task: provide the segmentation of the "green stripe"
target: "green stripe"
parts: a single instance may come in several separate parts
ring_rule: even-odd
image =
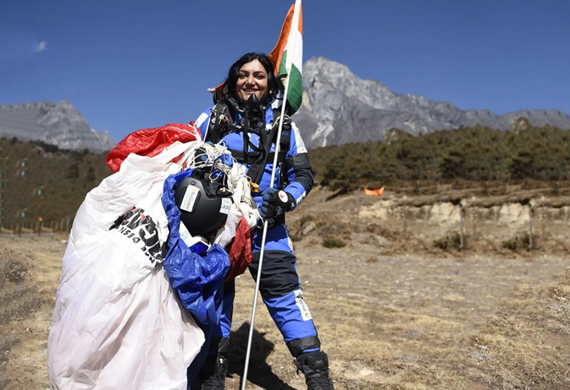
[[[302,101],[302,76],[300,71],[292,64],[291,73],[289,76],[289,84],[287,99],[292,110],[291,115],[299,109],[301,105]],[[283,54],[281,63],[280,63],[278,71],[278,77],[287,74],[286,70],[287,50]],[[280,81],[280,89],[284,92],[284,87]]]

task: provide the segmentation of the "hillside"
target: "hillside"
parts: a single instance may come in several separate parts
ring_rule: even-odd
[[[398,130],[392,130],[384,141],[350,144],[311,149],[309,155],[315,174],[315,188],[326,187],[332,196],[364,188],[377,188],[384,186],[397,193],[419,195],[450,196],[452,191],[479,196],[513,196],[513,191],[528,202],[531,196],[570,196],[570,132],[552,127],[532,127],[523,119],[514,130],[508,132],[481,127],[458,130],[446,130],[418,136],[414,136]],[[96,186],[111,173],[105,164],[106,153],[94,153],[87,151],[67,151],[40,142],[25,142],[13,139],[0,139],[0,183],[2,228],[13,229],[22,222],[27,229],[36,229],[39,217],[43,219],[45,227],[57,228],[68,227],[87,192]]]
[[[322,185],[328,186],[333,190],[344,192],[361,188],[376,188],[386,185],[395,188],[415,187],[415,193],[438,192],[437,185],[450,184],[456,189],[465,188],[479,188],[488,194],[509,184],[520,184],[524,188],[542,187],[550,188],[555,192],[568,185],[570,178],[570,132],[552,127],[533,127],[523,118],[511,131],[501,131],[479,126],[457,130],[445,130],[417,136],[413,136],[400,130],[391,130],[383,141],[350,144],[313,149],[309,154],[316,173],[316,180]]]
[[[66,223],[68,218],[72,219],[88,191],[98,185],[102,179],[111,173],[104,163],[106,153],[92,153],[87,150],[79,151],[69,151],[61,150],[54,146],[35,142],[26,142],[13,139],[0,139],[0,168],[1,220],[2,228],[13,229],[15,224],[24,223],[29,229],[42,217],[45,226]]]

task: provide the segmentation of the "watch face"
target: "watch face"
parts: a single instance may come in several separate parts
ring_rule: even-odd
[[[288,201],[288,197],[286,193],[286,192],[281,190],[278,194],[280,199],[283,203],[286,203]]]

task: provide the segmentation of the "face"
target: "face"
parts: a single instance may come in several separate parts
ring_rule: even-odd
[[[252,94],[255,94],[260,101],[268,92],[268,76],[266,71],[262,64],[256,59],[245,64],[240,68],[238,78],[236,85],[236,95],[243,101],[247,101]]]

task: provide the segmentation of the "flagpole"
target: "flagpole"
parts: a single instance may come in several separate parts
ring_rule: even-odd
[[[245,390],[247,382],[247,378],[252,342],[254,327],[258,295],[260,285],[263,261],[264,257],[266,239],[269,221],[265,220],[263,226],[262,240],[257,273],[252,310],[245,362],[244,371],[242,378],[242,383],[241,390]],[[286,61],[286,66],[287,74],[283,82],[284,86],[284,91],[280,117],[274,155],[273,164],[269,188],[273,188],[275,180],[276,169],[278,161],[279,149],[286,106],[288,91],[288,85],[292,62],[292,58],[288,57]],[[295,5],[293,21],[297,21],[291,27],[293,38],[289,54],[294,54],[295,38],[298,27],[298,14],[302,0],[295,0]]]

